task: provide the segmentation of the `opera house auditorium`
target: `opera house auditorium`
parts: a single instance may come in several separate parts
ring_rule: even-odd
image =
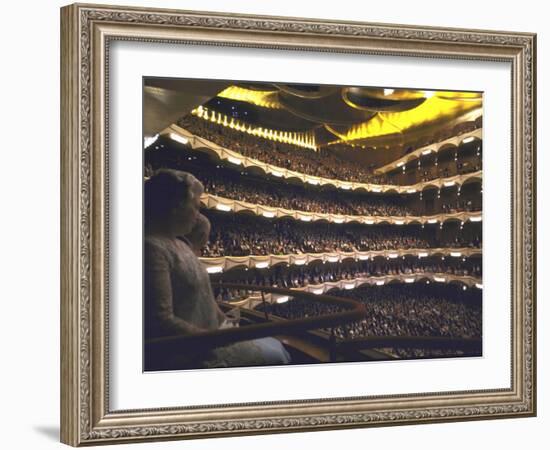
[[[334,86],[232,81],[145,78],[144,83],[144,134],[143,167],[144,189],[144,371],[307,364],[482,356],[482,93],[472,92],[433,91],[399,88]]]

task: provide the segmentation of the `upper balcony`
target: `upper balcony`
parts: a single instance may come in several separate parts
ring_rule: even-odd
[[[172,125],[160,134],[166,136],[172,140],[194,150],[211,154],[220,160],[225,161],[237,167],[247,168],[252,167],[260,170],[265,174],[276,178],[295,179],[303,183],[318,186],[330,185],[340,190],[360,190],[373,193],[388,193],[411,194],[419,193],[426,189],[435,188],[440,190],[446,187],[455,186],[459,187],[470,180],[482,180],[482,170],[469,173],[426,181],[422,181],[411,185],[404,185],[369,183],[322,177],[305,173],[274,165],[243,154],[196,135],[176,125]]]

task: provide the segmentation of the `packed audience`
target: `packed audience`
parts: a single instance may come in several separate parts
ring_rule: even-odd
[[[459,160],[441,164],[436,164],[432,163],[428,165],[420,167],[416,165],[406,171],[401,171],[400,169],[396,169],[392,172],[388,174],[389,180],[392,184],[407,185],[422,181],[423,182],[430,181],[439,178],[448,178],[453,176],[466,174],[476,172],[482,169],[482,160],[480,156],[470,157],[466,160]]]
[[[467,223],[464,228],[453,224],[440,229],[439,225],[363,225],[355,223],[339,224],[317,221],[307,222],[289,218],[271,219],[244,213],[225,213],[213,210],[202,210],[212,224],[209,240],[201,250],[202,257],[294,254],[465,247],[480,248],[482,244],[482,223]],[[472,190],[468,195],[444,197],[438,201],[415,202],[413,196],[388,195],[327,189],[257,176],[239,166],[228,168],[194,152],[163,147],[145,152],[146,176],[163,167],[189,171],[201,180],[207,193],[260,205],[310,212],[356,215],[400,216],[424,214],[426,204],[437,212],[449,213],[481,210],[481,196]],[[364,320],[326,330],[342,340],[373,336],[443,336],[480,339],[482,331],[481,290],[454,285],[421,282],[331,290],[330,295],[356,299],[365,305],[367,316]],[[466,162],[461,158],[413,167],[380,176],[373,173],[374,166],[366,167],[338,156],[340,152],[329,149],[311,150],[258,137],[188,115],[178,121],[178,125],[196,135],[239,153],[279,167],[320,177],[367,183],[407,184],[481,170],[480,152]],[[217,301],[233,301],[248,297],[249,290],[228,289],[217,285],[217,281],[264,286],[296,288],[358,278],[427,273],[441,273],[482,278],[481,258],[406,256],[388,259],[379,257],[369,260],[316,263],[303,266],[281,264],[265,269],[250,269],[211,275]],[[289,319],[319,316],[339,311],[339,306],[296,298],[284,303],[260,303],[256,310]],[[440,356],[459,356],[467,353],[456,350],[434,350],[401,347],[379,349],[398,358],[418,358]]]
[[[338,224],[323,222],[305,222],[288,219],[269,220],[260,217],[243,214],[225,214],[210,210],[202,211],[210,220],[212,227],[209,240],[202,252],[203,257],[260,255],[277,254],[291,254],[366,251],[419,248],[450,247],[479,247],[481,243],[481,226],[476,230],[471,230],[474,235],[456,232],[439,237],[433,226],[422,228],[418,225],[389,226],[381,225],[367,226],[353,223],[345,224]]]
[[[236,181],[204,177],[197,173],[198,178],[204,183],[206,192],[227,198],[243,200],[255,204],[309,212],[317,212],[350,215],[405,216],[415,214],[415,211],[403,204],[394,204],[387,198],[364,195],[346,195],[335,190],[329,191],[320,191],[313,192],[298,186],[291,186],[283,184],[272,186],[259,184],[256,179],[241,179]]]
[[[327,178],[366,183],[385,184],[410,184],[411,182],[426,181],[441,177],[449,177],[454,175],[474,172],[481,169],[481,157],[467,162],[460,159],[449,164],[434,165],[433,163],[419,169],[414,181],[407,178],[405,174],[399,171],[388,174],[374,174],[374,167],[361,165],[349,160],[339,157],[338,146],[313,150],[278,142],[247,134],[188,114],[177,122],[179,126],[198,136],[246,156],[280,167],[306,174]]]
[[[147,170],[151,173],[161,168],[170,168],[192,172],[204,185],[207,193],[227,198],[239,200],[261,205],[302,211],[352,215],[400,216],[424,214],[421,204],[415,203],[414,198],[409,195],[387,194],[378,194],[330,189],[288,183],[284,180],[272,181],[263,177],[257,177],[245,171],[240,171],[214,164],[204,155],[179,149],[165,147],[154,151],[147,151],[145,157]],[[442,205],[441,212],[472,211],[476,209],[472,200],[463,199],[452,203]]]
[[[347,339],[374,336],[445,336],[459,338],[481,338],[482,324],[481,290],[469,289],[465,291],[458,286],[415,283],[413,284],[393,284],[381,286],[364,286],[351,290],[334,290],[329,293],[335,296],[354,299],[362,302],[368,312],[365,320],[337,327],[332,330],[338,338]],[[289,319],[296,319],[329,314],[339,311],[338,306],[307,300],[295,299],[281,304],[259,304],[255,309]],[[414,358],[452,354],[457,355],[456,351],[447,352],[413,348],[386,349],[396,356],[403,358]]]
[[[435,134],[429,137],[421,137],[417,142],[409,143],[408,146],[407,153],[410,153],[417,149],[441,142],[452,137],[473,131],[482,127],[483,125],[482,117],[480,116],[472,122],[465,122],[449,127],[441,129]]]
[[[306,174],[327,178],[358,182],[384,184],[388,179],[384,176],[374,175],[372,171],[352,162],[340,158],[332,151],[324,149],[317,151],[274,141],[251,135],[201,119],[191,115],[187,115],[179,120],[177,124],[191,133],[246,156],[280,167]]]
[[[392,259],[388,260],[377,258],[372,261],[359,261],[351,263],[334,263],[316,264],[308,266],[290,266],[278,265],[268,269],[249,269],[244,272],[232,273],[230,272],[213,281],[215,288],[216,297],[218,301],[230,301],[245,295],[245,291],[221,288],[215,284],[219,281],[234,283],[287,288],[288,289],[361,278],[374,277],[389,275],[412,275],[424,273],[450,274],[460,276],[482,277],[481,259],[473,259],[447,258],[443,260],[439,258],[428,258],[404,257],[406,258]]]

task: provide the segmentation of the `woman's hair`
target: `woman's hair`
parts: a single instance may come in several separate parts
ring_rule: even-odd
[[[192,175],[186,172],[169,169],[160,169],[145,182],[144,191],[144,218],[146,226],[154,223],[158,223],[168,219],[173,209],[185,202],[189,202],[196,197],[201,195],[203,191],[202,184]]]

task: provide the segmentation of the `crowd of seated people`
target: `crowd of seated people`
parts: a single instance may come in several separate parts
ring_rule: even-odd
[[[480,117],[474,121],[476,122],[471,122],[461,123],[451,127],[447,127],[440,130],[429,138],[425,137],[420,138],[417,142],[407,144],[408,148],[406,153],[410,153],[421,148],[429,146],[443,141],[456,136],[470,132],[482,127],[482,117]]]
[[[476,121],[477,122],[462,123],[452,127],[447,127],[438,131],[436,134],[429,137],[424,137],[416,142],[408,142],[405,152],[407,154],[411,153],[420,148],[426,147],[443,141],[456,136],[476,130],[482,126],[482,122],[481,119]],[[339,150],[350,150],[355,151],[358,145],[354,146],[343,142],[333,144],[330,146]],[[368,149],[367,151],[372,148],[367,145],[361,147]]]
[[[482,324],[481,290],[476,289],[461,290],[460,286],[427,284],[421,282],[412,284],[392,284],[381,286],[363,286],[350,290],[331,290],[330,295],[358,300],[364,305],[367,311],[366,319],[351,324],[335,327],[333,331],[338,338],[349,339],[373,336],[429,336],[433,337],[444,336],[459,338],[481,338]],[[338,306],[307,300],[296,299],[283,303],[272,303],[259,304],[255,309],[289,319],[297,319],[329,314],[341,310]],[[391,349],[395,356],[403,358],[414,358],[449,354],[443,351],[407,348]]]
[[[411,184],[411,180],[404,181],[402,172],[390,174],[374,174],[374,168],[364,166],[338,156],[338,146],[331,146],[327,148],[322,148],[316,151],[255,136],[208,121],[199,118],[192,115],[188,115],[178,120],[178,125],[196,135],[243,155],[280,167],[306,174],[327,178],[366,183],[385,184]],[[446,177],[478,171],[482,168],[481,158],[477,157],[474,162],[458,160],[448,164],[431,164],[421,169],[413,183],[420,181],[427,181],[442,177]]]
[[[204,156],[198,161],[192,153],[173,149],[165,148],[158,151],[146,152],[146,160],[151,171],[166,168],[188,171],[198,178],[203,184],[207,193],[227,198],[250,202],[256,204],[310,212],[318,212],[355,215],[410,215],[415,214],[414,210],[406,205],[406,199],[396,195],[377,195],[332,189],[327,190],[296,184],[288,184],[283,179],[275,183],[264,178],[256,177],[245,172],[234,170],[210,163]]]
[[[187,115],[179,120],[177,124],[197,136],[201,137],[240,154],[256,159],[269,164],[302,173],[325,178],[343,180],[356,182],[384,184],[387,180],[386,176],[375,175],[372,171],[357,164],[338,157],[336,153],[330,150],[322,149],[316,151],[289,144],[269,140],[242,132],[211,122],[198,118],[192,115]]]
[[[425,273],[450,274],[458,276],[482,277],[482,271],[480,259],[463,259],[449,258],[442,260],[438,258],[425,258],[421,259],[408,257],[410,258],[388,260],[377,258],[372,261],[359,261],[351,263],[334,263],[316,264],[308,266],[292,266],[278,265],[270,269],[250,269],[237,275],[229,273],[213,281],[217,301],[229,301],[241,298],[246,294],[246,290],[224,288],[215,285],[218,281],[233,283],[287,288],[288,289],[361,278],[378,277],[389,275],[412,275]]]
[[[407,185],[422,181],[423,182],[430,181],[439,178],[447,178],[459,175],[476,172],[482,169],[482,160],[481,156],[470,156],[466,159],[453,160],[437,164],[433,162],[427,164],[419,167],[415,164],[412,168],[405,171],[400,169],[396,169],[388,174],[389,179],[392,184]]]
[[[396,216],[415,215],[415,211],[403,204],[392,204],[390,200],[372,196],[344,195],[340,192],[333,191],[322,191],[312,192],[300,187],[281,184],[271,190],[267,186],[259,184],[255,181],[243,179],[237,182],[212,178],[206,179],[198,175],[205,186],[206,192],[227,198],[243,200],[255,204],[309,212],[330,213],[336,214],[374,216]]]
[[[411,196],[394,194],[392,195],[338,190],[334,188],[325,189],[299,184],[290,184],[281,179],[276,182],[241,171],[212,164],[206,156],[179,149],[165,147],[158,150],[145,152],[146,165],[151,173],[162,168],[168,168],[187,171],[196,176],[203,184],[207,193],[231,199],[262,205],[302,211],[350,215],[402,216],[409,215],[423,215],[421,207],[410,205]],[[455,212],[461,210],[471,211],[475,209],[471,200],[464,200],[454,203],[444,204],[441,212]]]
[[[390,226],[379,225],[367,226],[353,223],[345,224],[338,224],[323,222],[305,222],[289,219],[269,220],[261,217],[244,214],[224,214],[209,210],[202,211],[209,219],[212,226],[209,240],[202,251],[202,257],[237,256],[279,254],[295,254],[337,252],[370,251],[400,249],[446,247],[479,247],[481,242],[481,228],[475,236],[468,236],[464,233],[454,233],[444,238],[438,238],[434,230],[429,227],[422,228],[418,225]]]

